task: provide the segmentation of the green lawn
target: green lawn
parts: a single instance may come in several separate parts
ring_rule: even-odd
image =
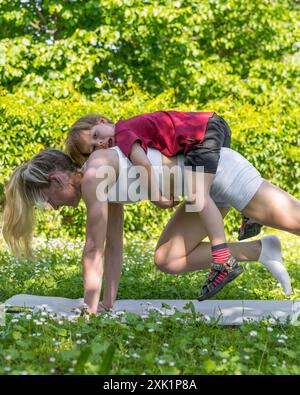
[[[5,326],[0,327],[0,374],[99,374],[103,373],[122,374],[300,374],[300,332],[297,326],[275,324],[267,321],[257,324],[246,324],[240,327],[221,327],[212,322],[208,323],[188,309],[186,313],[178,312],[172,316],[162,316],[158,313],[152,313],[148,319],[129,314],[114,316],[108,314],[92,318],[88,323],[81,317],[76,323],[65,320],[56,321],[50,312],[44,311],[33,316],[27,313],[18,317],[8,315]],[[82,241],[57,239],[47,241],[39,239],[36,243],[37,262],[19,260],[10,256],[2,244],[0,251],[0,302],[17,293],[63,296],[73,298],[82,297],[81,255]],[[207,272],[190,273],[178,276],[165,274],[157,271],[153,263],[154,242],[141,242],[137,238],[125,244],[124,264],[118,299],[137,298],[196,299]],[[285,299],[284,295],[277,283],[259,263],[244,263],[245,273],[219,293],[216,298],[221,299]],[[291,277],[294,290],[293,299],[300,299],[300,281],[298,252],[300,239],[281,232],[276,232],[283,242],[285,261]]]

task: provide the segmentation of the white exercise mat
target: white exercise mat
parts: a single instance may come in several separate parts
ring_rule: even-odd
[[[246,321],[257,321],[271,317],[281,323],[285,323],[287,319],[290,319],[291,323],[295,323],[300,313],[300,301],[283,300],[209,300],[200,302],[196,300],[159,300],[151,299],[145,300],[140,299],[136,300],[117,300],[112,310],[114,314],[121,311],[125,311],[141,315],[147,315],[154,309],[165,315],[175,314],[176,309],[183,312],[191,312],[190,308],[183,308],[190,302],[192,302],[197,313],[202,313],[207,322],[210,319],[217,319],[219,324],[224,325],[240,325]],[[18,294],[4,302],[6,306],[23,307],[30,307],[38,310],[43,305],[47,305],[54,313],[61,314],[73,315],[72,309],[83,303],[83,299],[71,299],[59,297],[53,297],[22,294]],[[163,306],[168,305],[169,307]]]

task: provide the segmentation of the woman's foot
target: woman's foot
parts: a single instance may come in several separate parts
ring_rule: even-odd
[[[261,244],[261,253],[258,260],[261,263],[269,270],[278,281],[281,285],[287,297],[292,294],[292,290],[290,277],[285,267],[282,259],[281,248],[281,243],[278,237],[270,235],[264,237],[260,240]]]
[[[242,223],[238,231],[238,239],[239,241],[247,239],[255,236],[259,234],[261,230],[262,226],[263,225],[254,222],[254,221],[247,217],[243,216]]]
[[[201,301],[208,299],[217,293],[222,289],[223,289],[225,285],[233,280],[239,276],[243,272],[243,268],[236,260],[232,255],[225,264],[212,263],[212,270],[209,272],[207,281],[205,283],[202,289],[202,293],[197,299]]]

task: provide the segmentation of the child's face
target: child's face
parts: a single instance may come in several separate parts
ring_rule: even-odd
[[[89,130],[84,130],[80,132],[80,152],[86,156],[90,154],[94,151],[98,149],[104,149],[109,148],[115,145],[115,140],[114,135],[115,137],[114,124],[100,123],[93,127]]]

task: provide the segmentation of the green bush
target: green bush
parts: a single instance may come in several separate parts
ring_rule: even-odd
[[[231,127],[233,135],[232,146],[252,162],[261,172],[263,176],[299,198],[300,171],[299,153],[300,97],[299,4],[291,0],[254,0],[250,1],[216,0],[195,1],[145,0],[59,1],[23,2],[3,0],[0,5],[0,150],[0,201],[3,206],[3,183],[14,167],[28,159],[45,147],[63,148],[63,141],[72,123],[79,117],[90,112],[99,112],[115,120],[161,109],[179,109],[187,111],[214,111],[225,118]],[[56,235],[84,236],[85,209],[82,203],[78,209],[64,208],[58,213],[48,212],[38,215],[37,233]],[[159,234],[173,210],[161,211],[148,202],[134,205],[126,205],[125,228],[127,232],[140,232],[145,238]],[[231,232],[237,228],[237,214],[233,212],[226,221],[227,230]]]

